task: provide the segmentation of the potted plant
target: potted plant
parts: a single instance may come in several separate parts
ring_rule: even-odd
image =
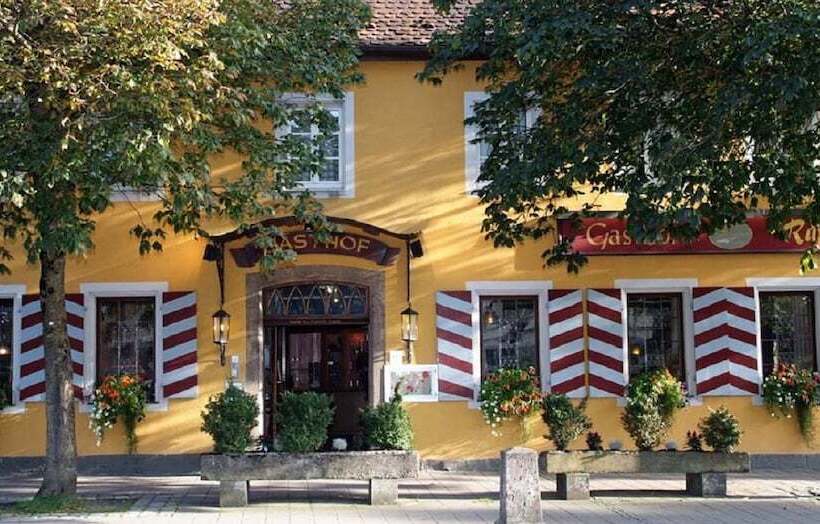
[[[481,410],[486,423],[491,427],[491,433],[495,436],[500,435],[499,427],[504,421],[516,418],[520,420],[526,438],[526,419],[538,411],[542,398],[538,377],[534,366],[527,369],[509,368],[502,368],[491,374],[482,382],[480,394]]]
[[[255,425],[259,412],[258,404],[255,397],[245,392],[232,383],[223,392],[211,397],[202,413],[202,431],[210,435],[214,442],[214,452],[219,453],[242,453],[248,448],[252,441],[252,431]]]
[[[577,407],[563,394],[547,394],[543,400],[543,410],[542,417],[551,432],[546,437],[551,440],[557,450],[564,451],[569,444],[591,428],[592,424],[585,413],[586,401],[581,401]]]
[[[136,425],[145,418],[146,400],[146,384],[138,375],[124,373],[104,377],[98,386],[92,393],[90,401],[91,412],[89,418],[89,426],[95,434],[97,446],[101,444],[106,430],[114,425],[120,418],[123,422],[128,453],[132,454],[136,451],[137,445]]]
[[[729,412],[726,407],[723,406],[713,411],[706,417],[701,420],[698,427],[702,431],[703,439],[714,451],[728,453],[732,452],[739,444],[742,433],[739,423],[734,415]]]
[[[659,446],[671,427],[676,412],[685,406],[685,397],[682,384],[665,369],[640,374],[631,381],[626,392],[626,405],[621,418],[625,429],[632,437],[640,451],[645,451],[651,450]]]
[[[687,446],[688,450],[692,451],[699,452],[703,451],[703,437],[696,429],[691,431],[687,431]]]
[[[362,411],[361,420],[361,425],[363,429],[365,443],[369,449],[380,450],[411,450],[413,443],[413,434],[409,416],[402,404],[402,397],[399,393],[397,384],[393,397],[390,401],[375,407],[367,407]]]
[[[776,368],[773,373],[765,378],[763,384],[763,399],[772,416],[784,416],[791,419],[792,413],[796,415],[799,430],[805,441],[809,444],[813,443],[814,435],[813,408],[820,405],[820,374],[798,368],[794,364],[780,364]]]
[[[332,400],[329,395],[313,392],[296,393],[292,392],[285,392],[278,406],[277,415],[279,444],[283,451],[303,453],[317,451],[324,445],[328,437],[328,428],[332,422],[335,409],[332,405]]]

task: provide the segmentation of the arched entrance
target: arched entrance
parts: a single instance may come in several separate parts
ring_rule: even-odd
[[[359,430],[359,412],[365,405],[382,402],[382,373],[384,362],[384,272],[339,266],[308,265],[278,269],[270,274],[258,273],[246,275],[247,300],[248,350],[246,376],[246,390],[259,392],[263,409],[259,430],[265,437],[272,437],[277,429],[274,420],[276,401],[284,391],[317,391],[332,395],[336,408],[335,420],[330,430],[331,436],[346,437],[352,445]]]
[[[328,430],[331,437],[353,438],[359,433],[358,414],[368,403],[370,353],[368,344],[369,312],[369,291],[366,286],[332,281],[313,281],[266,288],[263,292],[264,349],[266,362],[265,399],[269,399],[265,406],[265,435],[271,437],[276,431],[276,401],[285,392],[320,392],[332,397],[335,408],[334,422]]]

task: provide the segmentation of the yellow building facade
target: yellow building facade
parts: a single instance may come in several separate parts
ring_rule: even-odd
[[[210,451],[211,439],[200,431],[200,414],[209,397],[223,390],[230,376],[260,398],[259,434],[274,434],[272,398],[285,389],[333,388],[339,413],[334,426],[340,435],[354,435],[357,408],[384,400],[394,370],[423,381],[418,395],[407,398],[417,447],[425,459],[496,458],[500,450],[521,443],[543,450],[550,447],[541,418],[529,419],[526,433],[517,423],[504,426],[500,436],[492,436],[476,403],[482,372],[510,362],[509,352],[537,364],[545,390],[557,384],[559,358],[549,354],[562,331],[555,327],[569,319],[581,331],[574,344],[570,390],[576,398],[590,396],[587,411],[605,443],[616,440],[633,447],[620,422],[622,399],[597,387],[597,379],[617,383],[618,378],[594,371],[604,360],[598,341],[618,345],[595,335],[597,313],[594,295],[602,289],[620,311],[622,380],[628,380],[632,351],[650,352],[650,345],[679,348],[678,366],[691,395],[690,403],[677,417],[669,437],[683,446],[685,436],[710,409],[725,404],[738,418],[744,431],[741,449],[754,453],[815,453],[802,438],[793,419],[773,418],[755,393],[732,387],[731,379],[707,394],[698,394],[698,365],[697,301],[709,288],[749,290],[756,351],[753,373],[737,372],[729,356],[722,374],[759,384],[764,370],[760,304],[767,292],[798,296],[796,310],[805,316],[801,346],[817,362],[817,319],[813,301],[820,288],[820,278],[798,276],[798,256],[795,252],[609,255],[594,256],[577,276],[561,267],[545,268],[540,255],[552,239],[496,250],[480,231],[483,209],[469,192],[479,152],[463,122],[483,87],[474,81],[474,64],[450,76],[437,88],[415,80],[423,60],[371,60],[360,65],[367,81],[332,106],[340,115],[338,180],[314,186],[342,233],[331,246],[315,246],[294,227],[288,240],[299,253],[297,261],[262,275],[244,238],[230,235],[230,224],[210,227],[218,242],[224,242],[224,306],[220,302],[216,263],[202,259],[210,240],[185,236],[170,238],[163,253],[140,256],[128,230],[135,222],[137,211],[148,217],[156,204],[149,199],[117,203],[98,220],[94,251],[69,261],[67,291],[76,299],[73,307],[77,389],[87,396],[102,370],[132,365],[125,353],[148,347],[155,386],[146,419],[138,425],[139,454],[186,454]],[[0,412],[0,457],[41,456],[45,450],[45,408],[38,391],[36,298],[39,274],[18,248],[9,274],[0,277],[0,292],[11,328],[10,374],[13,405]],[[98,447],[88,424],[88,406],[77,401],[77,440],[80,455],[126,453],[121,425],[114,426]],[[410,302],[420,316],[410,366],[394,365],[405,349],[399,317],[407,305],[407,259],[410,254]],[[231,315],[230,334],[222,366],[219,347],[212,340],[212,314],[222,308]],[[553,315],[562,307],[558,290],[578,293],[573,316]],[[229,174],[239,169],[236,158],[215,159],[215,172]],[[629,318],[648,317],[649,325],[629,327]],[[674,310],[671,320],[649,314],[659,310]],[[636,351],[630,329],[646,344]],[[127,341],[119,346],[107,339],[113,333]],[[488,318],[514,327],[489,327]],[[614,197],[608,210],[618,211]]]

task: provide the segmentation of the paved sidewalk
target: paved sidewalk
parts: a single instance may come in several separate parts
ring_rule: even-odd
[[[82,477],[79,484],[80,495],[104,498],[129,498],[137,501],[127,513],[32,518],[0,517],[3,522],[79,522],[100,523],[131,522],[207,523],[216,522],[320,524],[325,523],[474,522],[493,522],[498,516],[498,477],[426,471],[419,480],[400,483],[400,504],[392,507],[373,507],[366,505],[367,483],[342,481],[253,482],[248,508],[220,510],[217,506],[217,482],[202,482],[196,477]],[[591,478],[593,497],[590,501],[569,502],[554,500],[555,482],[548,477],[542,481],[544,522],[579,523],[616,523],[661,522],[665,524],[707,522],[719,524],[740,523],[801,523],[820,522],[820,474],[812,471],[757,471],[752,474],[730,476],[728,499],[699,499],[683,497],[684,479],[676,476],[600,476]],[[38,485],[38,479],[32,476],[0,477],[0,503],[32,496]]]

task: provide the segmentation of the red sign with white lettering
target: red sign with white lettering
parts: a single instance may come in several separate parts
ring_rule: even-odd
[[[803,251],[817,244],[820,239],[820,227],[811,225],[799,218],[793,218],[784,225],[786,235],[784,241],[772,235],[767,230],[766,216],[749,217],[746,222],[708,235],[704,233],[689,243],[673,239],[667,235],[655,242],[638,244],[627,231],[625,219],[615,218],[588,218],[582,219],[578,228],[574,228],[571,220],[559,220],[559,232],[562,237],[570,239],[573,251],[587,255],[646,254],[707,254],[797,252]]]

